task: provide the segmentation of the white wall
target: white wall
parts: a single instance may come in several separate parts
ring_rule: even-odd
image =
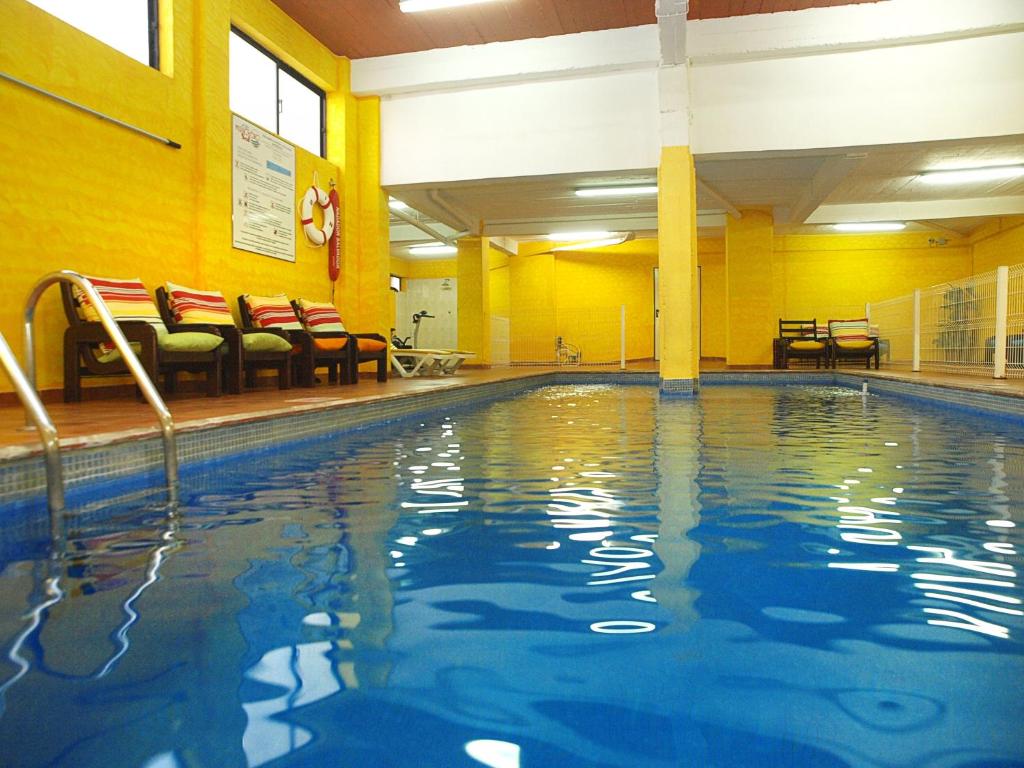
[[[1024,133],[1024,32],[912,45],[693,66],[691,71],[692,149],[697,154],[872,145]]]
[[[382,182],[384,186],[418,183],[646,168],[656,168],[660,152],[657,69],[651,69],[592,76],[389,97],[381,102]]]

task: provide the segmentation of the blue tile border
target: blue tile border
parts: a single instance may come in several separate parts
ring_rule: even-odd
[[[183,472],[204,462],[248,452],[279,449],[283,444],[377,425],[457,407],[474,405],[508,397],[542,386],[554,384],[590,384],[658,386],[662,396],[698,397],[698,387],[739,385],[778,386],[838,386],[859,389],[866,380],[870,392],[968,412],[1024,422],[1024,397],[837,371],[704,372],[697,387],[692,379],[662,380],[657,372],[581,371],[555,371],[496,382],[483,382],[366,402],[344,403],[337,401],[302,411],[277,413],[242,422],[185,429],[178,434],[179,461]],[[105,445],[65,449],[61,455],[69,499],[83,494],[85,488],[94,489],[118,481],[131,486],[163,483],[163,452],[158,434]],[[42,456],[32,455],[0,463],[0,505],[45,496],[45,472]]]

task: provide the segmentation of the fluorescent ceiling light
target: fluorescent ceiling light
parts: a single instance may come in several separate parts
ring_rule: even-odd
[[[561,242],[587,240],[603,239],[611,237],[616,234],[608,231],[592,231],[588,232],[577,232],[555,233],[547,235],[544,239],[551,241]]]
[[[489,2],[494,0],[400,0],[399,7],[402,12],[410,13],[470,5],[485,2]]]
[[[550,252],[561,251],[575,251],[608,246],[617,245],[633,239],[635,235],[634,231],[624,233],[600,233],[609,235],[609,237],[601,238],[552,248]]]
[[[905,222],[893,222],[859,222],[837,223],[831,226],[836,230],[842,232],[885,232],[900,231],[906,228]]]
[[[423,245],[413,246],[409,248],[409,253],[413,255],[452,255],[456,254],[458,249],[454,246],[450,246],[440,243],[432,243]]]
[[[400,200],[392,198],[389,198],[388,204],[390,209],[395,210],[404,210],[409,207],[407,204]]]
[[[634,196],[657,194],[658,189],[657,185],[642,185],[640,186],[598,187],[580,188],[575,190],[576,195],[582,197],[601,197]]]
[[[930,171],[920,174],[917,178],[924,183],[933,184],[949,184],[1004,180],[1024,176],[1024,165],[989,166],[988,167]]]

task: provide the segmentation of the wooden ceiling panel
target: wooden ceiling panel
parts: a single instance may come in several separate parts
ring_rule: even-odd
[[[656,23],[655,0],[494,0],[480,5],[410,14],[401,13],[398,0],[272,0],[334,53],[354,59],[466,45],[544,37],[590,31],[621,28]],[[871,2],[882,2],[886,0],[690,0],[689,18],[693,20]]]

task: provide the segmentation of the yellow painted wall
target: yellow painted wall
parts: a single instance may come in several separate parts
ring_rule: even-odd
[[[775,241],[776,262],[780,271],[778,278],[783,289],[781,316],[796,319],[815,318],[823,322],[831,318],[862,317],[866,302],[875,302],[912,293],[915,288],[922,288],[966,276],[971,273],[971,253],[968,241],[944,235],[950,242],[945,246],[930,246],[928,240],[935,237],[935,233],[909,233],[861,235],[793,235],[777,237]]]
[[[233,22],[328,92],[328,160],[296,148],[297,188],[302,189],[316,169],[323,187],[332,178],[339,182],[343,212],[343,273],[335,291],[347,323],[357,330],[387,330],[384,315],[387,268],[386,206],[379,201],[379,147],[375,103],[353,98],[348,91],[348,62],[333,55],[269,0],[166,0],[174,26],[163,30],[164,51],[161,72],[142,65],[22,0],[0,3],[0,70],[181,144],[178,151],[2,80],[0,85],[5,117],[0,126],[0,227],[6,279],[0,287],[0,328],[20,355],[20,311],[31,285],[45,273],[66,267],[92,275],[140,277],[151,289],[168,280],[221,290],[231,304],[241,292],[280,292],[322,300],[332,298],[324,248],[308,248],[299,230],[294,264],[231,248],[231,137],[228,98],[228,33]],[[61,337],[66,324],[55,287],[43,298],[37,316],[39,384],[43,389],[61,387]]]
[[[975,231],[970,238],[972,250],[973,267],[972,273],[990,272],[1000,266],[1011,266],[1024,263],[1024,216],[997,217]]]

